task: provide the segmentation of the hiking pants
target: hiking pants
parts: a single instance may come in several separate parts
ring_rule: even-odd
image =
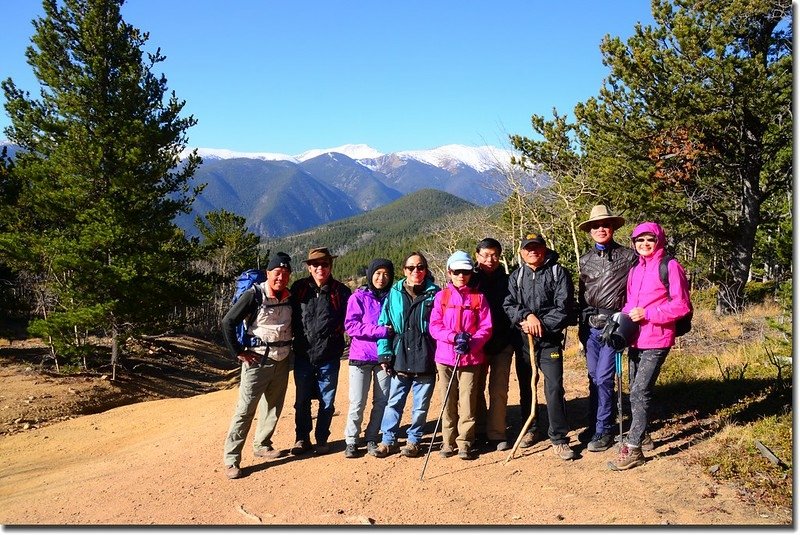
[[[367,426],[364,435],[366,442],[378,442],[380,427],[386,405],[388,401],[391,376],[386,373],[379,364],[369,364],[359,365],[349,364],[349,407],[344,434],[346,444],[357,444],[370,389],[371,384],[373,384],[372,406]]]
[[[259,415],[254,438],[254,450],[271,447],[273,434],[283,406],[288,383],[291,355],[279,362],[265,357],[264,364],[250,365],[242,362],[238,398],[224,446],[224,462],[226,466],[234,465],[239,466],[245,441],[257,409]]]
[[[589,426],[594,428],[595,435],[606,435],[612,433],[615,413],[615,398],[614,400],[616,371],[615,358],[616,353],[613,348],[601,340],[603,329],[590,328],[588,337],[585,342],[586,360],[589,383]]]
[[[565,391],[563,385],[563,362],[561,346],[537,341],[535,347],[535,361],[544,378],[545,397],[549,422],[548,435],[553,444],[569,443],[568,433],[569,429],[566,413]],[[516,365],[517,376],[519,381],[521,411],[524,423],[531,413],[532,397],[532,383],[533,371],[528,343],[522,345],[522,351],[517,354]],[[533,422],[532,428],[537,427],[537,422]]]
[[[653,389],[663,364],[671,348],[649,349],[637,349],[629,348],[628,353],[631,414],[632,418],[630,427],[627,434],[626,442],[629,446],[640,447],[648,426]]]
[[[478,377],[481,366],[477,365],[455,367],[443,364],[437,363],[439,388],[444,406],[441,427],[443,448],[449,447],[455,450],[456,446],[461,453],[471,450],[475,441],[475,415],[477,403],[477,397]],[[447,398],[445,396],[455,369],[455,376]]]
[[[328,440],[332,418],[334,413],[334,405],[340,366],[339,357],[319,364],[311,364],[307,356],[298,354],[295,359],[294,376],[296,387],[295,417],[296,433],[296,440],[310,440],[310,435],[312,428],[311,403],[312,399],[318,396],[320,401],[314,431],[316,444],[325,444]]]
[[[489,440],[507,440],[506,431],[507,424],[506,420],[510,374],[514,347],[510,343],[496,354],[486,354],[488,364],[481,367],[477,387],[478,393],[476,415],[476,433],[485,433]],[[488,378],[488,408],[486,394],[485,394]]]

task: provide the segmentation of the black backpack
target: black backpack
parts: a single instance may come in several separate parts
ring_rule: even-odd
[[[693,308],[691,302],[689,302],[690,312],[676,321],[675,326],[675,334],[679,337],[689,332],[692,328]],[[661,281],[665,288],[667,293],[667,299],[671,301],[670,289],[668,273],[668,263],[675,258],[670,255],[666,254],[662,258],[659,267],[659,273]]]

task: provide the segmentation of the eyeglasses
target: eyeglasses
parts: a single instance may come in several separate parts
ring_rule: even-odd
[[[415,270],[419,272],[425,271],[428,267],[424,265],[410,265],[408,266],[404,266],[404,269],[408,271],[415,271]]]
[[[656,243],[657,239],[656,238],[648,237],[637,237],[639,238],[635,238],[634,242],[637,243],[645,243],[643,242],[652,243]]]
[[[467,276],[472,274],[472,270],[460,269],[458,270],[454,270],[453,269],[452,274],[458,276]]]
[[[479,253],[478,256],[483,259],[488,260],[498,260],[500,255],[496,254]]]
[[[313,267],[319,267],[325,269],[330,268],[330,263],[324,262],[310,262],[307,264]]]
[[[590,225],[590,229],[592,230],[596,230],[600,228],[611,229],[612,227],[610,223],[606,222],[597,222]]]

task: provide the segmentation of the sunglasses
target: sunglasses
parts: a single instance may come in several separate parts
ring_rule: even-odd
[[[453,269],[452,274],[458,276],[467,276],[472,274],[471,270],[460,269],[458,270],[454,270]]]
[[[656,238],[648,237],[639,237],[634,240],[635,243],[646,243],[644,242],[651,243],[655,243],[657,242]]]
[[[307,264],[313,267],[320,267],[324,269],[330,268],[330,263],[324,262],[310,262]]]
[[[415,270],[419,272],[425,271],[428,267],[424,265],[407,265],[409,266],[404,266],[404,269],[408,271],[415,271]]]
[[[600,222],[596,223],[593,223],[590,227],[591,230],[595,230],[600,228],[611,229],[612,227],[610,223],[606,222]]]

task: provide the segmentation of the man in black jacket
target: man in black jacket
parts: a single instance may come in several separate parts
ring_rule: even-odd
[[[295,355],[294,374],[296,389],[295,415],[296,441],[291,453],[297,456],[311,451],[310,435],[312,430],[311,399],[317,397],[320,401],[314,430],[317,454],[327,454],[330,450],[328,440],[334,407],[341,358],[345,348],[344,323],[347,303],[352,291],[332,276],[332,265],[336,256],[331,254],[326,247],[311,249],[305,261],[310,276],[296,281],[291,287],[293,316],[292,323],[294,335],[293,350]]]
[[[574,286],[569,271],[558,263],[558,254],[546,247],[545,239],[538,234],[529,233],[521,240],[519,252],[524,263],[509,275],[509,293],[504,302],[504,310],[511,321],[522,333],[523,338],[533,337],[535,355],[530,355],[529,344],[523,343],[521,352],[517,354],[516,368],[520,391],[520,402],[522,417],[526,420],[530,415],[532,400],[531,380],[533,376],[533,364],[545,375],[545,395],[549,421],[548,435],[553,446],[554,453],[563,460],[572,460],[576,455],[569,445],[565,395],[563,384],[563,353],[564,329],[569,325],[574,301]],[[532,444],[536,437],[528,436],[528,444]]]
[[[292,314],[289,293],[286,289],[291,273],[290,256],[279,252],[270,259],[266,270],[267,282],[255,285],[243,293],[222,320],[222,330],[227,349],[231,357],[242,364],[238,400],[224,446],[224,463],[226,467],[226,476],[232,480],[243,476],[240,464],[244,444],[257,408],[259,413],[254,439],[254,456],[271,459],[285,455],[285,450],[277,450],[272,447],[272,436],[283,407],[291,362]],[[247,334],[257,337],[261,344],[254,347],[243,347],[236,337],[236,327],[248,317]]]
[[[476,245],[477,269],[468,284],[480,291],[486,296],[490,307],[492,322],[492,335],[483,348],[488,362],[482,369],[478,379],[478,401],[476,423],[479,439],[487,442],[490,450],[502,451],[510,448],[506,433],[506,421],[509,381],[512,358],[515,350],[519,345],[519,334],[512,326],[503,308],[503,303],[508,293],[508,275],[501,265],[502,246],[495,238],[485,238]],[[488,380],[488,405],[485,391]]]
[[[589,382],[589,398],[590,404],[587,430],[579,438],[588,443],[587,449],[592,452],[605,451],[614,443],[613,434],[615,375],[615,350],[600,339],[608,317],[621,310],[625,302],[628,273],[636,261],[638,255],[632,250],[613,241],[614,231],[624,224],[624,217],[612,214],[605,204],[592,207],[589,219],[578,225],[579,229],[589,233],[595,244],[579,258],[580,273],[578,295],[581,317],[579,325],[579,339],[585,352]]]

